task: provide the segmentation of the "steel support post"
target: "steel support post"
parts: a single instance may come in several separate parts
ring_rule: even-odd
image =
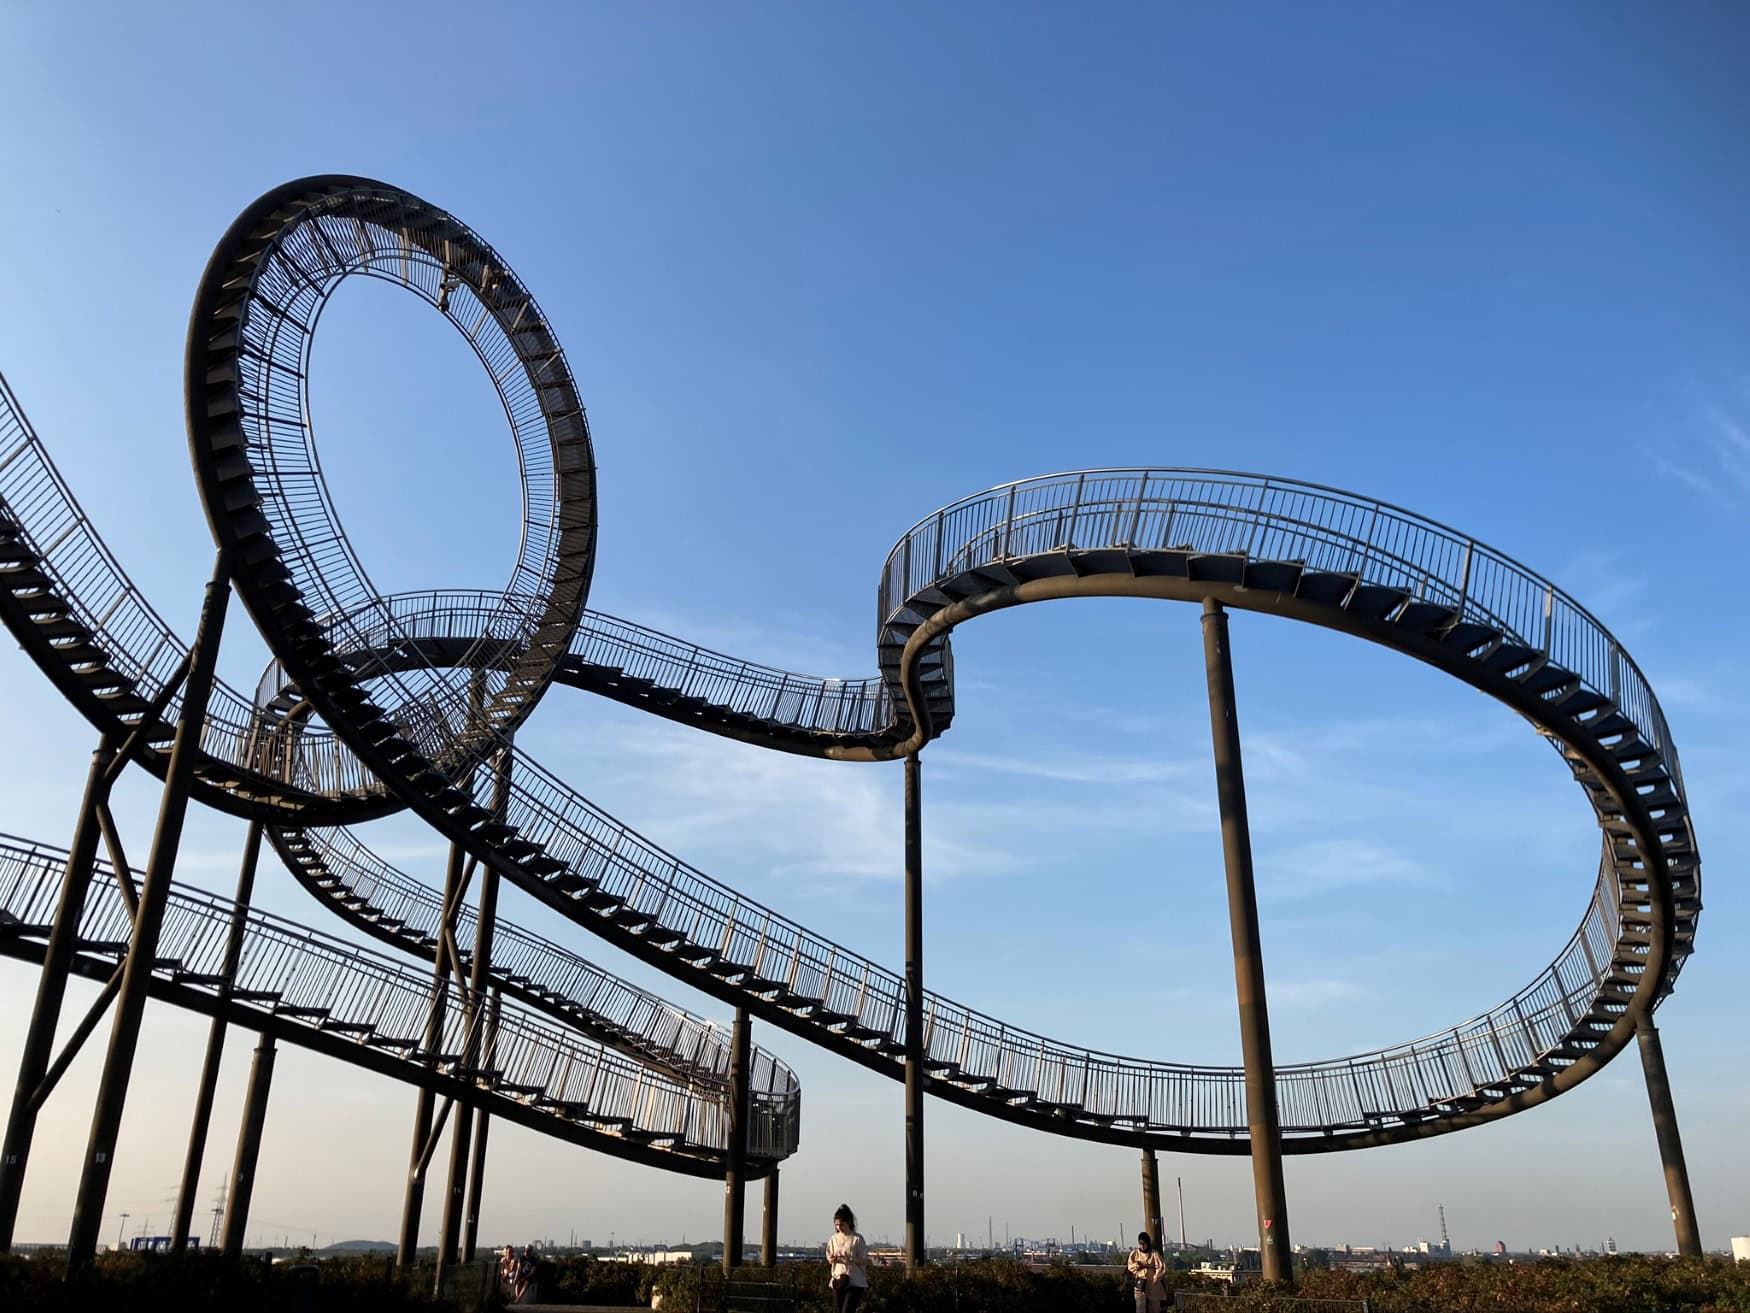
[[[166,774],[159,816],[147,865],[114,1017],[109,1047],[99,1085],[68,1244],[67,1269],[70,1274],[89,1266],[94,1256],[159,936],[181,839],[230,592],[228,565],[221,551],[206,591],[190,658],[190,668]]]
[[[1246,1107],[1258,1218],[1263,1279],[1292,1287],[1293,1275],[1282,1161],[1281,1141],[1239,731],[1226,612],[1213,598],[1204,600],[1203,633],[1216,776],[1222,832],[1245,1078]]]
[[[1156,1251],[1160,1252],[1163,1247],[1163,1228],[1161,1210],[1157,1158],[1154,1149],[1144,1149],[1141,1160],[1144,1224]]]
[[[172,1230],[172,1250],[179,1251],[186,1249],[207,1139],[215,1091],[225,1043],[227,1023],[222,1012],[211,1021],[205,1057],[199,1083],[181,1185]],[[263,824],[258,819],[248,826],[224,958],[219,993],[221,1000],[230,999],[240,959],[262,840]]]
[[[749,1120],[748,1078],[750,1033],[750,1020],[746,1009],[737,1009],[733,1026],[729,1070],[727,1131],[727,1158],[725,1178],[724,1245],[722,1268],[726,1274],[742,1262],[745,1221],[745,1193]]]
[[[925,1086],[924,1053],[922,895],[921,768],[917,752],[906,756],[904,779],[905,842],[905,1065],[906,1267],[910,1273],[927,1262],[924,1183],[925,1172],[923,1095]]]
[[[464,1037],[461,1066],[465,1072],[481,1065],[482,1040],[489,1016],[485,1003],[485,991],[489,978],[499,879],[496,870],[483,866],[480,895],[468,993],[464,1000]],[[466,1107],[456,1115],[434,1289],[441,1296],[446,1275],[460,1250],[470,1165],[473,1118]]]
[[[35,1095],[49,1069],[71,961],[75,948],[100,835],[97,812],[108,791],[108,770],[115,753],[115,743],[106,735],[94,752],[72,842],[18,1070],[14,1096],[0,1156],[0,1253],[10,1250],[39,1109]]]
[[[255,1050],[222,1227],[222,1254],[229,1259],[239,1257],[243,1247],[276,1054],[275,1038],[263,1033]]]
[[[1636,1019],[1637,1035],[1661,1160],[1667,1187],[1679,1255],[1700,1257],[1703,1253],[1686,1164],[1659,1035],[1650,1015],[1641,1012]]]
[[[406,1270],[414,1261],[417,1251],[434,1102],[432,1089],[422,1086],[418,1092],[402,1223],[397,1252],[397,1269]],[[441,1041],[447,1006],[449,965],[444,939],[452,926],[467,855],[459,845],[451,845],[446,876],[442,918],[437,929],[433,981],[426,1027],[423,1035],[422,1052],[428,1055],[435,1053]]]
[[[777,1266],[779,1189],[779,1169],[774,1165],[766,1177],[764,1185],[764,1202],[762,1222],[762,1245],[761,1258],[762,1266],[768,1269]]]
[[[484,1106],[475,1111],[475,1127],[473,1135],[473,1155],[462,1243],[462,1263],[470,1263],[476,1259],[478,1227],[486,1161],[490,1117]],[[498,1021],[501,999],[498,991],[494,990],[489,1003],[488,1025],[484,1065],[490,1069],[496,1062],[498,1035]]]

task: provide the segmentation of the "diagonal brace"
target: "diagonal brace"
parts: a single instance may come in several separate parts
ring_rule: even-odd
[[[106,786],[113,784],[144,743],[144,735],[152,725],[159,722],[172,697],[181,689],[187,678],[193,653],[191,648],[181,659],[138,723],[131,731],[105,772],[104,781]]]
[[[121,896],[131,922],[138,919],[139,894],[120,839],[119,832],[108,804],[107,792],[95,802],[96,819],[107,849]]]
[[[125,966],[125,958],[116,967],[91,1007],[69,1036],[60,1054],[54,1059],[31,1097],[29,1106],[33,1114],[41,1108],[79,1052],[86,1040],[95,1029],[120,989]]]

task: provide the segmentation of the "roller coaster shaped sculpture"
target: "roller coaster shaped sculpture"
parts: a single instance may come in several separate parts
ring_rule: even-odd
[[[514,746],[514,733],[556,681],[704,730],[780,750],[849,762],[916,761],[954,717],[951,629],[994,609],[1075,596],[1157,597],[1289,617],[1381,643],[1453,675],[1519,712],[1556,748],[1595,811],[1603,838],[1597,881],[1577,929],[1544,970],[1499,1007],[1398,1046],[1272,1069],[1280,1152],[1309,1154],[1407,1141],[1497,1120],[1572,1089],[1643,1032],[1690,954],[1700,907],[1699,860],[1676,751],[1649,684],[1619,643],[1564,591],[1475,540],[1384,503],[1291,480],[1183,469],[1090,470],[1011,483],[947,506],[910,528],[887,558],[879,583],[876,677],[851,680],[800,675],[726,656],[586,608],[596,548],[596,472],[584,405],[546,316],[500,255],[457,219],[403,190],[363,178],[325,175],[280,186],[247,208],[220,241],[202,278],[189,329],[185,385],[190,453],[219,555],[199,636],[186,644],[152,611],[80,510],[9,391],[0,386],[0,612],[27,652],[120,757],[165,777],[167,816],[179,794],[257,823],[303,885],[356,928],[455,972],[473,1032],[416,1036],[337,984],[348,949],[250,912],[247,943],[271,942],[292,977],[336,963],[320,1002],[297,1004],[274,984],[183,964],[120,987],[210,1009],[260,1002],[248,1025],[325,1038],[320,1046],[594,1147],[693,1173],[759,1175],[795,1148],[799,1098],[792,1074],[767,1055],[754,1061],[763,1132],[751,1158],[723,1108],[732,1061],[718,1030],[507,924],[469,995],[455,867],[512,883],[581,927],[725,1003],[919,1090],[1039,1130],[1156,1151],[1245,1154],[1258,1148],[1242,1070],[1109,1054],[1027,1032],[924,990],[918,963],[909,980],[734,892],[610,817]],[[306,393],[313,332],[330,295],[350,275],[388,280],[434,306],[474,349],[502,400],[521,468],[525,519],[516,563],[503,591],[380,595],[355,555],[322,479]],[[134,924],[134,954],[90,948],[125,928],[112,901],[80,946],[84,962],[158,956],[154,921],[168,898],[180,925],[229,915],[216,899],[168,890],[175,840],[162,823]],[[405,808],[453,845],[451,881],[440,892],[368,851],[346,828]],[[6,859],[5,951],[41,957],[48,933],[42,850]],[[212,679],[213,653],[233,589],[276,656],[252,696]],[[488,1012],[514,1065],[480,1057]],[[556,1071],[596,1070],[587,1096]],[[114,1128],[93,1125],[93,1152],[113,1151]],[[921,1221],[921,1114],[912,1193]],[[405,968],[376,966],[408,998]]]

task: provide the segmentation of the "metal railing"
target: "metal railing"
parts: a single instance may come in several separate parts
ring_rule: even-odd
[[[728,1078],[730,1032],[618,977],[555,943],[500,918],[494,921],[490,969],[495,977],[519,976],[533,993],[552,995],[586,1018],[588,1024],[625,1036],[609,1045],[678,1070],[685,1078],[719,1084]],[[294,846],[305,840],[321,871],[338,881],[343,891],[364,901],[374,918],[399,922],[398,929],[370,928],[390,940],[434,941],[442,915],[443,895],[387,862],[345,829],[277,827],[274,838],[284,857],[292,849],[288,863],[322,901],[333,901],[339,892],[312,887]],[[756,1046],[749,1057],[750,1090],[783,1097],[799,1087],[793,1073],[770,1053]],[[476,911],[465,902],[458,913],[453,933],[466,965],[476,931]]]
[[[891,695],[881,677],[845,679],[806,675],[762,665],[700,647],[626,620],[588,611],[571,646],[570,661],[588,666],[617,668],[632,677],[752,721],[771,721],[787,728],[858,739],[873,738],[896,723]]]
[[[883,631],[921,590],[977,567],[1049,552],[1182,550],[1188,553],[1303,563],[1307,570],[1346,574],[1453,610],[1459,619],[1484,625],[1547,657],[1611,700],[1664,759],[1681,792],[1681,772],[1662,711],[1637,665],[1591,613],[1562,589],[1486,544],[1400,507],[1322,486],[1254,474],[1164,468],[1075,471],[1006,484],[953,503],[916,523],[891,550],[881,574],[878,622]]]
[[[1660,712],[1637,667],[1576,602],[1481,544],[1381,504],[1284,481],[1157,471],[1068,475],[1013,485],[956,504],[919,523],[890,556],[881,589],[884,625],[921,586],[980,564],[1070,548],[1173,549],[1295,561],[1393,586],[1527,641],[1541,614],[1543,650],[1608,688],[1681,781]],[[576,875],[795,1000],[812,1005],[819,1028],[846,1027],[865,1045],[893,1052],[902,1033],[900,977],[705,877],[605,814],[522,756],[506,819]],[[1418,1116],[1512,1076],[1570,1038],[1599,996],[1599,982],[1609,971],[1617,922],[1613,887],[1603,878],[1585,922],[1552,966],[1501,1008],[1422,1040],[1349,1058],[1278,1069],[1284,1131],[1292,1137]],[[1235,1136],[1245,1129],[1238,1071],[1131,1059],[1047,1040],[931,994],[927,1004],[927,1049],[938,1070],[997,1099],[1031,1100],[1060,1108],[1073,1118],[1148,1130]],[[0,493],[10,514],[25,513],[46,559],[64,561],[60,583],[118,653],[151,649],[128,669],[168,671],[185,650],[121,575],[20,417],[0,434]],[[367,651],[419,633],[420,614],[374,598],[347,611],[331,632],[338,651]],[[454,684],[389,671],[384,682],[405,681],[403,705],[431,710],[422,737],[438,753],[456,726],[474,723]],[[661,644],[616,622],[604,627],[604,648],[647,650],[650,670],[708,669],[713,663],[701,650]],[[258,732],[223,708],[215,718],[221,743]],[[498,749],[498,736],[466,735],[480,765]],[[377,788],[354,760],[349,778],[328,787]],[[303,559],[335,569],[340,558],[313,546]]]
[[[106,667],[129,681],[136,696],[151,703],[180,672],[189,649],[150,605],[104,544],[53,464],[4,379],[0,375],[0,526],[17,534],[37,558],[37,568],[51,583],[53,594],[68,605],[68,616],[91,633],[90,644],[104,653]],[[382,795],[381,785],[335,737],[326,733],[305,734],[294,758],[276,750],[262,731],[251,700],[220,680],[214,684],[200,740],[204,754],[261,780],[265,787],[290,785],[308,801],[354,795]],[[161,719],[174,724],[181,710],[181,692],[170,697]]]
[[[427,302],[456,327],[486,369],[503,405],[518,456],[523,496],[522,537],[512,578],[496,601],[517,669],[492,673],[485,701],[484,724],[508,733],[537,703],[579,619],[594,562],[594,465],[586,422],[563,353],[532,296],[486,242],[460,221],[399,190],[361,181],[297,198],[261,214],[263,246],[250,245],[231,277],[245,280],[233,345],[221,349],[238,373],[233,395],[258,485],[274,488],[258,507],[293,573],[306,583],[305,601],[351,639],[345,650],[367,650],[356,625],[378,597],[340,524],[327,491],[308,421],[309,354],[315,327],[330,294],[348,276],[366,276],[399,285]],[[424,748],[442,747],[442,736],[421,732],[412,738]]]
[[[831,736],[851,742],[876,738],[895,727],[894,705],[885,681],[878,676],[850,679],[800,674],[721,653],[616,617],[585,610],[557,678],[578,682],[590,670],[612,671],[753,724]],[[502,663],[516,636],[503,595],[485,590],[441,589],[397,594],[374,600],[347,629],[348,648],[340,655],[357,658],[363,673],[380,666],[408,668],[416,644],[435,665],[439,654],[457,667]],[[257,684],[256,705],[270,708],[283,700],[292,682],[276,658]],[[329,616],[318,621],[330,628]]]
[[[1506,631],[1526,607],[1512,564],[1487,549],[1374,503],[1272,481],[1138,471],[1070,476],[1006,487],[948,508],[913,530],[891,556],[881,584],[884,625],[921,589],[976,564],[1089,545],[1234,554],[1294,561],[1400,589]],[[598,898],[605,895],[735,969],[749,992],[783,998],[800,1028],[828,1041],[894,1053],[903,1032],[901,977],[714,881],[609,816],[519,752],[504,820]],[[1583,924],[1550,968],[1500,1008],[1417,1041],[1331,1061],[1278,1069],[1283,1132],[1290,1139],[1423,1121],[1471,1107],[1579,1034],[1582,1020],[1600,1003],[1615,949],[1616,887],[1608,868]],[[940,1077],[999,1102],[1036,1107],[1045,1116],[1139,1132],[1230,1137],[1246,1133],[1240,1070],[1134,1059],[1053,1042],[931,993],[926,1000],[926,1050]],[[313,551],[288,502],[274,517],[296,585],[319,597],[364,599],[329,622],[329,641],[339,653],[405,642],[411,660],[418,658],[419,618],[367,594],[364,580],[321,579],[323,570],[346,572],[341,559]],[[385,670],[374,686],[383,705],[429,705],[433,733],[418,745],[428,757],[485,766],[507,743],[489,729],[465,742],[446,737],[440,727],[468,723],[460,692],[430,663],[422,670]],[[1546,651],[1585,657],[1584,612],[1543,584]],[[1620,650],[1610,665],[1623,681],[1640,677]],[[1664,743],[1662,720],[1650,715],[1649,739]]]
[[[430,1066],[491,1091],[514,1088],[522,1099],[553,1110],[554,1117],[673,1143],[678,1152],[722,1154],[726,1145],[726,1109],[722,1089],[683,1083],[570,1034],[512,1003],[496,1009],[491,1074],[462,1071],[456,1064],[487,1023],[488,1009],[445,1002],[441,1039],[432,1053],[419,1052],[433,995],[431,978],[391,956],[339,940],[282,918],[250,909],[239,968],[230,986],[264,1009],[368,1046],[409,1053],[408,1067]],[[154,973],[175,981],[191,975],[206,989],[219,986],[201,978],[222,976],[225,945],[236,906],[227,900],[179,883],[169,893]],[[25,840],[0,835],[0,923],[0,935],[45,934],[59,897],[67,853]],[[79,929],[84,952],[108,945],[117,956],[131,937],[131,920],[110,867],[98,861]],[[799,1097],[794,1089],[779,1094],[755,1093],[750,1152],[757,1157],[783,1157],[794,1150]]]

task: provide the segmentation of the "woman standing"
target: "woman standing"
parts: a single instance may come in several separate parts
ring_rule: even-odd
[[[842,1204],[833,1215],[834,1234],[827,1241],[827,1260],[831,1271],[830,1286],[833,1293],[835,1313],[854,1313],[864,1298],[868,1284],[867,1272],[868,1253],[863,1237],[855,1231],[855,1217],[848,1205]]]
[[[1163,1278],[1165,1267],[1164,1260],[1154,1248],[1149,1233],[1143,1232],[1138,1235],[1138,1246],[1130,1252],[1127,1266],[1133,1287],[1135,1313],[1160,1313],[1164,1291]]]

